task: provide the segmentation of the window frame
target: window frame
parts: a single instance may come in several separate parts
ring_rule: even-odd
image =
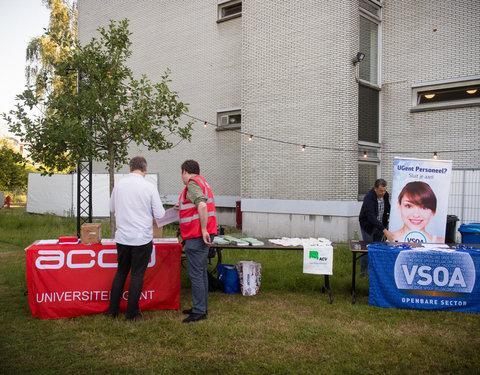
[[[224,0],[222,1],[218,1],[217,8],[217,23],[225,22],[226,21],[237,18],[242,16],[243,6],[242,1],[240,0]],[[242,7],[242,8],[240,12],[227,16],[223,16],[224,9],[232,7],[239,5],[239,3]]]
[[[233,124],[227,123],[229,124],[223,125],[221,124],[220,120],[222,116],[226,116],[239,115],[241,116],[241,108],[237,107],[233,108],[231,108],[221,109],[217,110],[217,126],[216,130],[219,131],[230,130],[234,130],[241,129],[241,126],[242,122]]]
[[[450,100],[428,103],[420,103],[420,95],[426,92],[426,91],[435,93],[435,91],[440,91],[448,89],[455,89],[472,86],[480,85],[480,75],[473,76],[463,77],[415,84],[411,85],[412,91],[411,107],[410,112],[419,112],[445,109],[460,108],[474,106],[480,106],[480,98],[476,97],[470,99],[456,100]]]
[[[379,17],[369,12],[365,9],[359,6],[359,16],[364,18],[376,24],[378,28],[377,33],[378,33],[377,50],[377,67],[376,65],[377,73],[377,83],[374,83],[367,80],[363,79],[358,74],[358,80],[360,84],[381,90],[381,85],[382,79],[381,72],[382,56],[381,52],[382,48],[382,7],[376,4],[379,9]],[[371,3],[375,4],[375,3],[370,0]],[[358,63],[362,65],[362,62]],[[362,50],[358,52],[363,52]]]

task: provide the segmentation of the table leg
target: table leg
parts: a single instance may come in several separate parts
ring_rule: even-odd
[[[222,262],[222,254],[221,250],[223,249],[219,248],[217,250],[217,259],[216,272],[218,272],[218,267]]]
[[[329,275],[324,275],[325,285],[323,289],[324,289],[328,292],[330,300],[330,304],[334,303],[333,302],[333,295],[330,289],[329,279]]]
[[[355,295],[355,286],[356,260],[356,253],[353,252],[352,255],[353,255],[353,259],[352,264],[353,264],[352,273],[352,287],[351,291],[352,297],[352,304],[355,304],[356,300]]]

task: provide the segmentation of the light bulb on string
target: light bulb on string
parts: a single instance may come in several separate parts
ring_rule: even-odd
[[[189,117],[193,119],[203,123],[204,128],[207,128],[208,122],[203,120],[202,119],[187,115]],[[295,145],[294,143],[286,142],[281,141],[273,138],[259,137],[265,140],[275,142],[289,143]],[[362,151],[357,148],[356,150],[352,149],[334,149],[340,151],[354,152],[358,152],[359,155]],[[474,94],[478,92],[478,89],[474,88],[468,90],[468,94]],[[249,142],[253,141],[254,134],[248,134],[248,140]],[[431,98],[435,97],[435,94],[422,94],[427,98]],[[363,157],[365,160],[369,158],[367,151],[363,151]],[[438,153],[434,151],[433,155],[433,159],[438,160]],[[301,151],[304,152],[306,151],[306,145],[301,145]],[[323,149],[323,147],[319,147],[314,145],[312,146],[308,146],[314,148]],[[456,150],[459,151],[478,151],[478,148],[473,150]],[[449,150],[447,151],[441,151],[444,152],[457,152],[453,150]],[[386,151],[389,153],[400,152],[398,151]],[[376,151],[374,155],[376,160],[377,158]],[[168,107],[164,104],[165,111]],[[218,127],[218,125],[212,124],[211,125]],[[127,89],[127,93],[131,92]],[[161,115],[160,111],[157,115]],[[411,154],[413,152],[407,151]],[[247,134],[240,132],[245,135]]]

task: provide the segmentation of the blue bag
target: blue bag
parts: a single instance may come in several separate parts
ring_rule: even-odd
[[[223,287],[224,293],[231,294],[240,293],[240,285],[238,273],[237,269],[235,265],[223,264],[218,265],[218,280],[222,283]]]

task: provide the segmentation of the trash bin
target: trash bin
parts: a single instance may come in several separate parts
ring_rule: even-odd
[[[445,236],[445,243],[449,244],[450,243],[456,243],[456,224],[459,219],[456,215],[447,215],[446,229]]]
[[[461,224],[458,230],[461,234],[463,244],[480,244],[480,223],[471,223],[469,224]]]
[[[241,205],[241,201],[236,201],[236,228],[238,229],[242,229],[242,216]]]

